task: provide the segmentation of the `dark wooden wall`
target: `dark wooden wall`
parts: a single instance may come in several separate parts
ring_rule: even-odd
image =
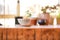
[[[32,29],[28,28],[0,28],[0,40],[60,40],[60,29],[56,28],[55,29],[51,29],[45,28],[47,29],[41,28]]]

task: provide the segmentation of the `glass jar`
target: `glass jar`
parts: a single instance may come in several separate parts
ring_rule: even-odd
[[[49,23],[49,17],[50,17],[48,13],[41,13],[40,15],[39,13],[38,20],[37,21],[39,25],[48,25]]]

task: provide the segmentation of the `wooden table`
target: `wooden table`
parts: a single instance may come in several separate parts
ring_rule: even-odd
[[[60,40],[60,28],[30,28],[26,27],[28,28],[0,28],[0,40]]]

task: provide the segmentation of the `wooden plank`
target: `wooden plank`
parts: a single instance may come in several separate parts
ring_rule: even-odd
[[[17,35],[16,37],[17,33],[17,29],[15,29],[11,28],[13,29],[8,29],[7,32],[8,38],[6,39],[11,40],[17,40]]]
[[[15,18],[17,16],[15,15],[0,15],[0,18]]]
[[[34,40],[34,29],[23,29],[24,40]]]
[[[4,29],[2,28],[0,28],[0,40],[3,40],[3,33]]]
[[[43,28],[42,31],[42,40],[53,40],[53,38],[54,32],[53,34],[54,29],[49,29],[51,28],[47,29],[49,28]]]
[[[56,40],[60,40],[60,28],[56,28],[54,32],[54,39]]]
[[[17,40],[17,29],[15,28],[13,29],[12,27],[13,35],[13,40]]]
[[[41,29],[35,29],[35,34],[36,36],[35,40],[42,40],[42,33]]]
[[[24,36],[23,35],[23,29],[19,29],[21,28],[17,29],[17,40],[23,40]]]
[[[7,40],[7,36],[6,38],[7,35],[6,30],[4,27],[3,34],[3,40]]]

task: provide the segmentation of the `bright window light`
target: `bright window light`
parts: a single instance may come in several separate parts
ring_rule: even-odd
[[[44,6],[49,5],[50,6],[58,4],[58,0],[20,0],[20,16],[24,16],[25,14],[26,9],[27,10],[29,6],[37,5]],[[37,10],[36,9],[36,11],[37,11]]]

